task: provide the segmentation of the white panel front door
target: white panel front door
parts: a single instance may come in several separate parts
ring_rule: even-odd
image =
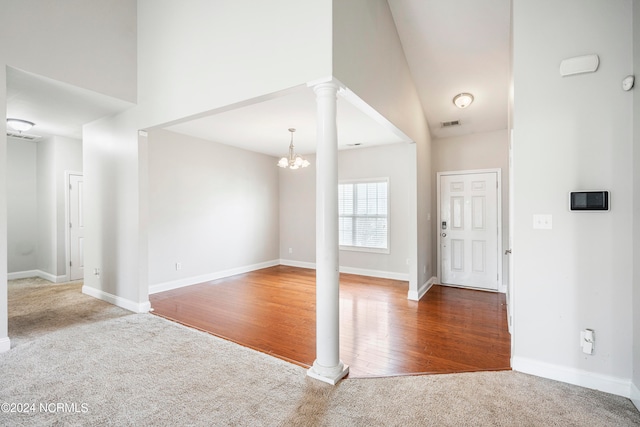
[[[498,290],[498,205],[497,172],[440,175],[440,218],[439,231],[440,235],[441,283],[494,290]]]
[[[83,176],[79,175],[69,175],[70,186],[69,197],[69,217],[70,221],[69,226],[70,258],[70,280],[78,280],[84,277],[83,243],[84,237],[83,210],[83,205],[82,201],[83,193]]]

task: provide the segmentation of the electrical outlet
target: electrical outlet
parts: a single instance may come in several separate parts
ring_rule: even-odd
[[[582,350],[585,354],[589,354],[592,355],[594,351],[595,345],[595,332],[590,329],[586,329],[580,332],[580,343]]]
[[[100,276],[100,269],[98,268],[94,268],[94,275],[98,277]]]
[[[293,253],[293,249],[291,248],[289,248],[288,251],[289,254],[292,254]]]
[[[176,262],[175,266],[176,270],[177,271],[182,269],[182,266],[180,262]]]

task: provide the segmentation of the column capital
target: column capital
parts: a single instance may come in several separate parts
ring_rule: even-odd
[[[317,95],[320,91],[324,91],[328,89],[334,89],[336,92],[342,89],[345,89],[345,85],[336,79],[332,77],[326,78],[312,82],[308,82],[307,86],[312,88]]]

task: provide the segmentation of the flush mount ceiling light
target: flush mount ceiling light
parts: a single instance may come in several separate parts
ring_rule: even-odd
[[[473,102],[474,98],[472,94],[468,93],[460,93],[453,98],[453,103],[459,108],[465,108],[467,107]]]
[[[298,155],[294,153],[293,134],[296,130],[295,128],[289,128],[288,130],[291,134],[291,141],[289,147],[288,155],[281,158],[277,165],[282,168],[287,168],[294,169],[303,168],[309,166],[310,162]]]
[[[27,131],[33,127],[34,123],[29,121],[18,119],[9,118],[5,121],[7,121],[7,125],[14,130],[21,132],[23,132]]]

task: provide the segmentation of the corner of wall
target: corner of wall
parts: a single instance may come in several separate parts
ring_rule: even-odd
[[[137,303],[128,299],[124,298],[87,286],[82,286],[82,293],[109,303],[133,312],[136,313],[145,313],[149,312],[151,308],[149,300],[139,303]]]
[[[408,293],[408,300],[418,301],[429,291],[434,284],[437,284],[438,280],[436,276],[432,276],[427,282],[423,283],[417,291],[410,289]]]
[[[632,382],[631,387],[631,394],[630,398],[635,406],[640,412],[640,388],[636,384]]]

